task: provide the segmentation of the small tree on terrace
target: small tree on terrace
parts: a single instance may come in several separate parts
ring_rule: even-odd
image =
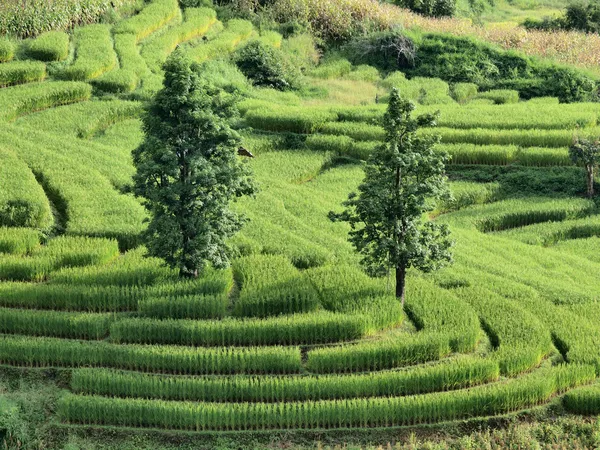
[[[412,267],[428,272],[451,262],[451,242],[447,226],[423,220],[423,214],[433,209],[434,200],[449,195],[444,172],[447,155],[432,149],[440,138],[435,136],[421,136],[416,133],[419,127],[435,125],[436,115],[422,115],[415,118],[410,117],[415,105],[400,97],[398,90],[394,89],[391,94],[388,108],[383,121],[387,141],[372,154],[365,168],[365,179],[358,188],[359,194],[352,193],[344,204],[348,208],[340,214],[330,213],[330,219],[349,222],[351,228],[349,240],[362,255],[361,263],[371,276],[381,276],[395,269],[396,295],[404,305],[407,268]]]
[[[594,178],[596,170],[600,162],[600,141],[598,140],[592,141],[587,139],[577,138],[573,144],[569,149],[569,154],[572,161],[576,164],[584,167],[586,171],[587,192],[587,196],[591,198],[594,196]]]
[[[134,177],[134,193],[143,198],[151,217],[144,239],[150,254],[164,259],[170,267],[178,268],[182,277],[196,277],[208,261],[216,267],[228,266],[228,249],[225,240],[240,229],[244,220],[229,208],[229,202],[237,197],[254,194],[254,187],[248,169],[239,159],[237,152],[241,137],[229,126],[236,113],[234,98],[223,91],[208,84],[202,79],[199,66],[189,61],[177,50],[166,62],[164,86],[148,107],[143,119],[145,141],[132,153],[136,170]]]

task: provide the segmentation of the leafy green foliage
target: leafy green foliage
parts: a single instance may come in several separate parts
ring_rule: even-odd
[[[235,61],[239,69],[257,86],[269,87],[280,90],[292,89],[296,87],[300,73],[285,60],[283,52],[277,49],[263,43],[259,40],[253,40],[237,51],[236,55],[234,55]]]
[[[49,31],[40,35],[26,46],[26,54],[30,57],[42,61],[61,61],[67,58],[69,53],[69,35],[61,31]]]
[[[136,195],[143,197],[151,218],[145,237],[150,254],[161,257],[172,267],[178,267],[182,276],[196,276],[208,261],[220,268],[228,265],[228,249],[224,241],[240,229],[243,219],[229,208],[229,202],[235,198],[253,193],[254,189],[248,170],[237,158],[237,149],[240,143],[239,135],[231,129],[230,122],[236,113],[232,97],[221,90],[207,84],[200,77],[198,64],[192,64],[178,52],[167,62],[164,88],[156,96],[144,118],[145,142],[134,151],[134,163],[138,171],[134,178]]]
[[[351,227],[350,240],[362,257],[361,262],[371,275],[385,275],[391,268],[396,270],[396,295],[404,300],[406,270],[411,267],[426,271],[434,270],[451,260],[448,228],[430,222],[421,224],[423,213],[432,209],[431,199],[443,198],[447,190],[444,175],[444,163],[448,157],[432,150],[437,140],[431,137],[422,138],[417,136],[419,126],[435,124],[435,115],[420,116],[416,119],[410,118],[415,105],[401,98],[398,91],[394,89],[383,121],[387,141],[372,154],[365,169],[365,179],[359,187],[359,197],[352,193],[344,206],[349,208],[343,213],[330,215],[331,219],[348,221]]]
[[[574,164],[583,166],[586,172],[587,194],[590,198],[594,196],[594,175],[600,161],[600,140],[593,141],[586,139],[578,138],[569,149],[569,155]]]
[[[450,17],[454,15],[456,10],[456,2],[453,0],[428,0],[424,1],[406,0],[395,0],[395,3],[402,7],[426,16],[439,18],[440,17]]]

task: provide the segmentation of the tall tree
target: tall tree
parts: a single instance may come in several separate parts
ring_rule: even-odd
[[[396,296],[400,298],[404,307],[407,270],[411,267],[427,272],[451,262],[451,243],[448,226],[422,220],[424,214],[433,209],[435,200],[449,195],[444,172],[448,155],[433,149],[440,137],[429,135],[420,136],[417,132],[420,127],[435,125],[437,116],[429,114],[411,118],[415,105],[400,97],[398,90],[394,89],[391,94],[388,108],[383,120],[386,136],[385,143],[373,152],[365,167],[365,178],[358,188],[359,194],[352,193],[344,204],[346,210],[339,214],[330,213],[330,218],[335,221],[347,221],[351,227],[349,240],[362,256],[361,263],[371,276],[382,276],[394,269],[396,282]]]
[[[600,162],[600,140],[591,141],[591,140],[581,138],[577,138],[573,144],[569,149],[569,154],[573,163],[584,167],[586,173],[587,195],[590,199],[595,195],[594,188],[594,181],[595,173]]]
[[[230,201],[241,196],[254,194],[255,189],[248,167],[236,156],[241,137],[231,127],[231,121],[236,117],[235,98],[203,80],[200,66],[187,60],[179,50],[166,61],[164,86],[149,105],[143,117],[144,142],[132,153],[136,171],[134,178],[134,193],[142,198],[151,218],[144,239],[150,254],[164,259],[168,265],[179,270],[182,277],[196,277],[209,261],[216,267],[225,267],[229,264],[226,240],[241,228],[244,219],[229,208]]]

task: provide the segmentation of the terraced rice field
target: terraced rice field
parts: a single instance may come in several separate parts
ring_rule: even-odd
[[[146,213],[136,198],[124,192],[134,171],[130,153],[142,140],[140,116],[144,101],[162,86],[162,64],[177,45],[196,61],[211,64],[249,40],[258,38],[277,46],[286,44],[280,36],[261,36],[248,21],[221,22],[210,8],[180,10],[176,0],[153,0],[137,15],[113,26],[93,25],[34,41],[27,60],[0,63],[0,176],[3,180],[0,201],[0,364],[22,367],[72,369],[70,391],[60,399],[56,417],[61,423],[201,431],[364,428],[425,424],[499,415],[543,405],[563,394],[566,409],[578,413],[599,413],[600,316],[580,312],[600,299],[600,224],[596,204],[576,195],[585,189],[583,175],[569,163],[567,149],[575,133],[599,135],[600,104],[558,104],[554,98],[496,105],[486,97],[457,104],[444,81],[422,79],[412,92],[421,113],[441,109],[441,146],[453,156],[448,170],[455,199],[437,207],[435,219],[449,224],[456,242],[454,265],[432,275],[409,274],[406,311],[402,309],[384,279],[370,279],[360,269],[343,224],[329,222],[327,212],[336,210],[362,179],[360,164],[381,141],[383,132],[378,122],[386,107],[378,102],[401,75],[358,81],[351,76],[329,78],[317,69],[309,83],[329,92],[318,98],[249,87],[241,104],[244,143],[257,157],[250,162],[262,192],[236,205],[251,221],[232,242],[238,253],[230,270],[209,270],[198,280],[183,282],[156,259],[145,257],[139,239]]]

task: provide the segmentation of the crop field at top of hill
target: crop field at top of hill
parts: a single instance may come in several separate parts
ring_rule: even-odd
[[[424,18],[386,4],[406,24],[424,22],[406,33],[415,44],[413,65],[404,67],[391,56],[362,54],[369,36],[389,33],[388,25],[356,39],[322,34],[339,24],[319,22],[329,6],[314,13],[298,10],[314,28],[283,22],[282,15],[233,14],[234,8],[203,1],[152,0],[120,3],[119,13],[100,2],[84,2],[91,16],[31,35],[0,37],[0,439],[6,449],[195,448],[353,448],[404,445],[417,437],[457,448],[481,448],[460,438],[515,423],[562,420],[581,428],[592,427],[598,441],[600,401],[600,202],[586,195],[586,170],[574,164],[569,150],[576,138],[600,139],[597,59],[566,67],[529,48],[522,54],[480,41],[492,31],[453,32],[442,20],[428,32]],[[231,203],[231,209],[249,219],[228,242],[232,264],[222,269],[208,265],[189,280],[149,252],[143,237],[151,215],[131,189],[136,170],[132,152],[144,142],[146,107],[163,87],[166,63],[174,52],[183,57],[205,82],[235,96],[239,115],[230,123],[253,158],[238,156],[251,171],[258,190]],[[424,220],[449,227],[453,263],[429,273],[408,269],[404,306],[394,292],[394,276],[370,277],[348,237],[349,224],[329,219],[360,185],[369,159],[389,137],[382,123],[393,88],[415,105],[414,115],[440,112],[435,126],[421,127],[417,136],[440,136],[433,150],[449,155],[445,170],[451,195],[432,205]],[[246,73],[239,56],[253,45],[280,61],[272,66],[295,75],[283,89],[263,85]],[[461,57],[475,53],[482,59],[469,66]],[[569,427],[574,448],[587,448]],[[563,7],[552,2],[539,6],[555,12]],[[499,16],[519,8],[510,2]],[[465,79],[475,70],[483,78]]]

